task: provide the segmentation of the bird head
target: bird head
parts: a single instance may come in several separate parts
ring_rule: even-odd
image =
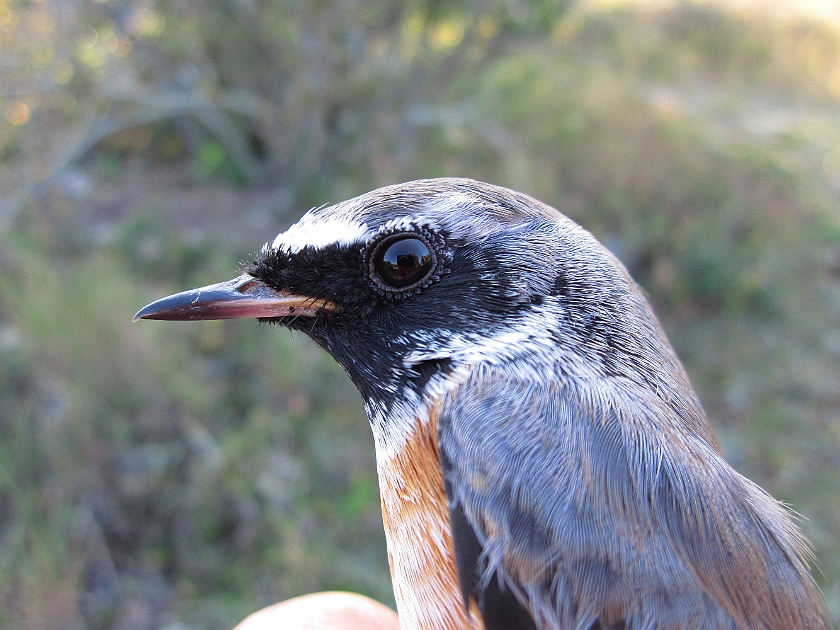
[[[651,392],[668,392],[668,404],[680,407],[680,416],[715,444],[684,373],[642,293],[621,264],[592,235],[554,209],[530,197],[504,188],[465,179],[434,179],[389,186],[331,206],[315,208],[265,246],[241,276],[229,281],[180,293],[153,302],[137,313],[135,319],[188,320],[252,317],[307,333],[340,363],[362,395],[378,441],[400,422],[400,410],[413,409],[457,379],[458,372],[483,364],[506,365],[523,373],[589,383],[625,381]]]

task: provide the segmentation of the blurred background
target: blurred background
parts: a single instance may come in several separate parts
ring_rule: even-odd
[[[224,629],[262,605],[320,589],[352,589],[393,604],[379,510],[372,440],[357,394],[341,371],[307,339],[252,322],[131,323],[132,314],[156,296],[233,277],[261,246],[310,207],[344,199],[385,184],[431,176],[468,176],[512,187],[545,200],[587,227],[620,257],[649,294],[706,407],[730,463],[795,509],[816,550],[816,575],[835,618],[840,616],[840,10],[839,2],[621,2],[549,0],[170,0],[0,0],[0,627],[28,629]]]

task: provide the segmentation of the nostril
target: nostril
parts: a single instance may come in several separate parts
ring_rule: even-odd
[[[244,294],[249,293],[256,289],[258,282],[256,281],[249,281],[240,286],[235,289],[239,292]]]

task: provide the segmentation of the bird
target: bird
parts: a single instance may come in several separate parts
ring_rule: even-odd
[[[254,318],[307,334],[339,363],[360,393],[373,434],[388,555],[399,621],[404,630],[519,630],[826,629],[822,597],[809,570],[814,553],[786,507],[726,463],[707,416],[644,293],[621,263],[592,234],[549,205],[507,188],[462,178],[439,178],[390,185],[332,205],[314,208],[264,246],[235,279],[162,298],[139,310],[134,319],[183,320]]]

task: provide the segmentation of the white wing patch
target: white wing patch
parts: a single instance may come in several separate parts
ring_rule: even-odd
[[[282,250],[292,253],[296,253],[308,246],[318,249],[331,245],[348,245],[359,241],[363,241],[368,231],[368,226],[364,223],[355,221],[349,217],[341,215],[334,215],[326,217],[320,217],[311,210],[302,217],[299,221],[277,236],[271,246],[276,250]]]

